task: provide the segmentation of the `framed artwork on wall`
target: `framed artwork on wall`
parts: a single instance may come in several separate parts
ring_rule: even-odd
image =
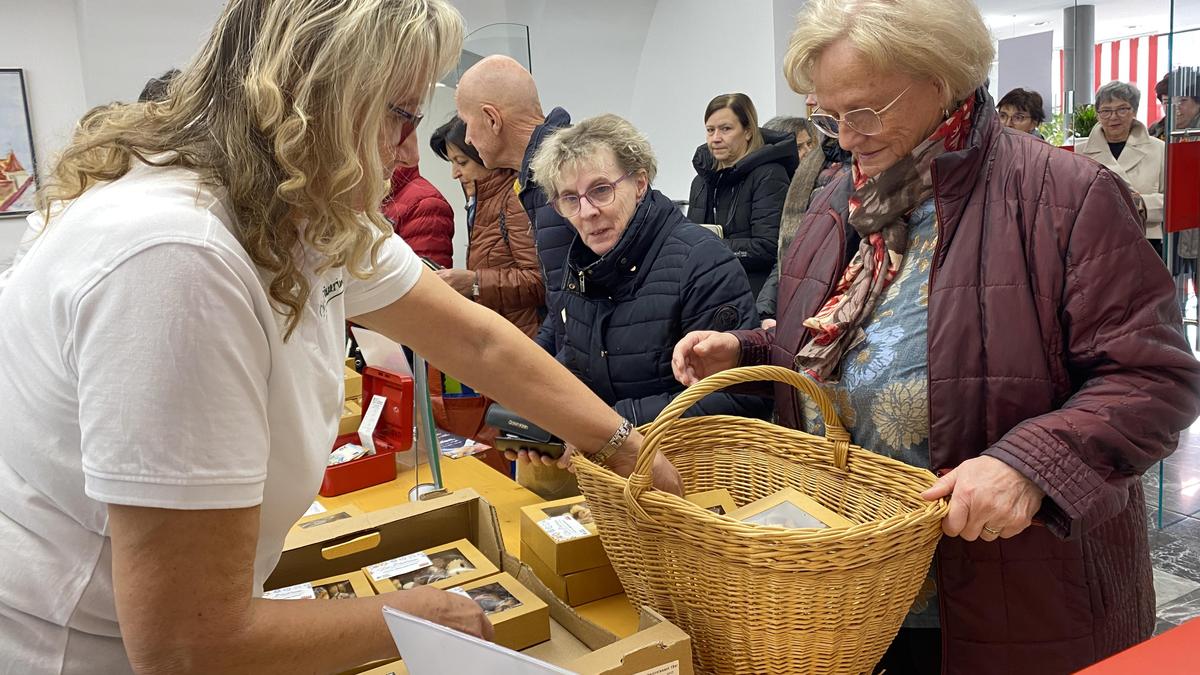
[[[34,210],[34,194],[36,190],[36,169],[28,102],[22,69],[0,68],[0,217],[23,216]]]

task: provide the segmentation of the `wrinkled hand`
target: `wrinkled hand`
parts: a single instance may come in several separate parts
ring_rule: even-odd
[[[958,536],[968,541],[979,539],[986,541],[1015,536],[1029,527],[1042,502],[1044,493],[1036,484],[1002,461],[988,456],[981,456],[966,461],[937,480],[932,487],[920,496],[930,501],[950,495],[950,509],[942,524],[943,532],[950,537]]]
[[[686,386],[690,386],[705,377],[737,366],[740,359],[740,342],[736,337],[728,333],[712,331],[695,331],[689,333],[676,344],[672,358],[672,369],[677,380]]]
[[[519,463],[536,462],[548,466],[556,466],[559,468],[574,471],[571,461],[571,457],[576,451],[574,447],[567,443],[565,452],[558,458],[542,454],[532,450],[521,450],[516,452],[509,450],[505,450],[503,454],[506,459],[510,461],[515,461]]]
[[[476,277],[475,273],[469,270],[445,268],[445,269],[435,270],[435,274],[457,292],[469,298],[472,297],[472,292]]]
[[[763,319],[760,326],[764,330],[768,330],[777,326],[777,320],[769,318],[767,319]]]
[[[662,453],[657,452],[651,468],[651,479],[654,488],[683,497],[682,479],[678,471]],[[636,447],[631,450],[627,444],[611,456],[607,463],[613,472],[627,478],[634,470],[638,454]]]
[[[492,640],[494,636],[494,628],[481,607],[472,599],[428,586],[421,586],[411,590],[397,591],[396,606],[403,611],[446,627],[486,640]]]

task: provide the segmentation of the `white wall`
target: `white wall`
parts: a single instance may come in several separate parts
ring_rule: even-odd
[[[1045,114],[1049,117],[1052,107],[1054,91],[1052,84],[1053,67],[1057,64],[1054,51],[1054,31],[1047,31],[1041,33],[999,40],[997,54],[997,75],[994,89],[996,101],[1008,92],[1018,87],[1037,92],[1042,95]]]
[[[86,109],[72,0],[40,0],[33,2],[18,0],[0,0],[0,12],[4,25],[14,27],[5,31],[0,44],[0,67],[24,69],[39,174],[45,172],[54,156],[69,137],[75,122]],[[24,218],[0,218],[0,269],[8,265],[25,226]]]

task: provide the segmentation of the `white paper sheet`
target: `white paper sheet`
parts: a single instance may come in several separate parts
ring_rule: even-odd
[[[412,376],[412,372],[401,345],[382,335],[358,326],[352,326],[351,330],[358,344],[365,362],[369,366],[379,367]]]
[[[568,671],[499,646],[412,616],[386,606],[383,611],[386,622],[410,675],[445,675],[449,673],[481,673],[511,675],[577,675]]]

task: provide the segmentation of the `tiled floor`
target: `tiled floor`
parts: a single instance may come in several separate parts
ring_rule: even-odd
[[[1157,466],[1144,476],[1149,524],[1149,537],[1155,570],[1155,585],[1158,609],[1158,623],[1156,632],[1161,632],[1200,615],[1200,421],[1182,434],[1178,450],[1162,464],[1163,501],[1162,529],[1158,528],[1160,476]]]

